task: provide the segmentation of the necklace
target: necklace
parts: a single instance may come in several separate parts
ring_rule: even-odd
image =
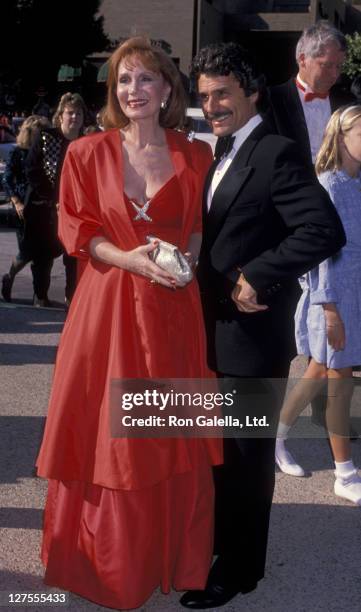
[[[152,218],[147,214],[147,212],[150,206],[151,201],[149,198],[142,206],[137,204],[137,203],[132,200],[129,200],[133,207],[136,213],[137,213],[133,220],[138,220],[143,219],[143,220],[148,222],[152,222]]]

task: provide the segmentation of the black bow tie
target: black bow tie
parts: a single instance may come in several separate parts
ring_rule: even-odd
[[[222,137],[218,138],[215,149],[215,159],[219,161],[225,157],[229,154],[233,146],[235,140],[235,136],[224,136],[226,137]]]

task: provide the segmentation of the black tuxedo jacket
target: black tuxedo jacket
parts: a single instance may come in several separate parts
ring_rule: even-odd
[[[213,173],[214,165],[210,169],[205,186],[203,239],[198,268],[208,337],[208,358],[210,367],[216,371],[236,376],[274,376],[274,365],[291,359],[295,353],[293,317],[299,293],[297,278],[342,247],[346,241],[343,228],[335,209],[324,189],[320,186],[311,169],[306,169],[293,142],[281,136],[270,133],[265,122],[257,126],[238,151],[230,167],[215,191],[210,212],[206,212],[207,193]],[[258,294],[259,302],[269,304],[269,311],[249,314],[240,313],[229,296],[241,270]]]
[[[266,114],[268,122],[272,127],[274,132],[294,140],[298,144],[300,153],[304,161],[308,164],[313,165],[312,162],[310,142],[305,116],[294,77],[285,83],[269,89],[269,108]],[[330,104],[332,113],[341,106],[352,103],[355,100],[351,93],[344,92],[337,85],[330,89]]]

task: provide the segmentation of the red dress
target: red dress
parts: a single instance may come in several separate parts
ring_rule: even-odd
[[[88,258],[67,318],[58,351],[48,416],[42,445],[37,462],[38,474],[50,480],[45,513],[42,558],[46,567],[45,582],[77,593],[102,605],[117,608],[133,608],[142,605],[158,586],[166,593],[173,587],[179,590],[204,588],[212,555],[213,511],[213,489],[211,465],[221,462],[221,440],[175,438],[151,439],[110,438],[109,430],[109,392],[111,379],[134,378],[200,378],[210,376],[205,360],[205,341],[198,287],[195,280],[185,288],[174,291],[152,284],[147,279]],[[150,233],[176,244],[184,253],[191,233],[200,231],[200,213],[203,182],[211,157],[207,145],[199,142],[189,143],[182,134],[168,130],[167,137],[175,174],[152,199],[148,212],[152,223],[134,219],[136,214],[122,190],[122,152],[119,131],[114,130],[82,139],[70,145],[63,169],[61,192],[60,236],[69,254],[84,257],[87,243],[92,236],[103,235],[122,249],[129,250],[145,242],[145,236]]]

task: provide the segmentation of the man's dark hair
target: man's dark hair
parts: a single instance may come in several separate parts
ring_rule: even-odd
[[[232,73],[239,82],[241,88],[245,90],[245,95],[249,96],[254,93],[259,92],[258,108],[261,101],[264,101],[266,89],[266,81],[264,76],[257,68],[254,62],[251,58],[247,50],[237,43],[231,42],[227,43],[215,43],[203,48],[199,52],[194,58],[191,64],[191,75],[196,82],[202,73],[208,76],[226,76]]]

